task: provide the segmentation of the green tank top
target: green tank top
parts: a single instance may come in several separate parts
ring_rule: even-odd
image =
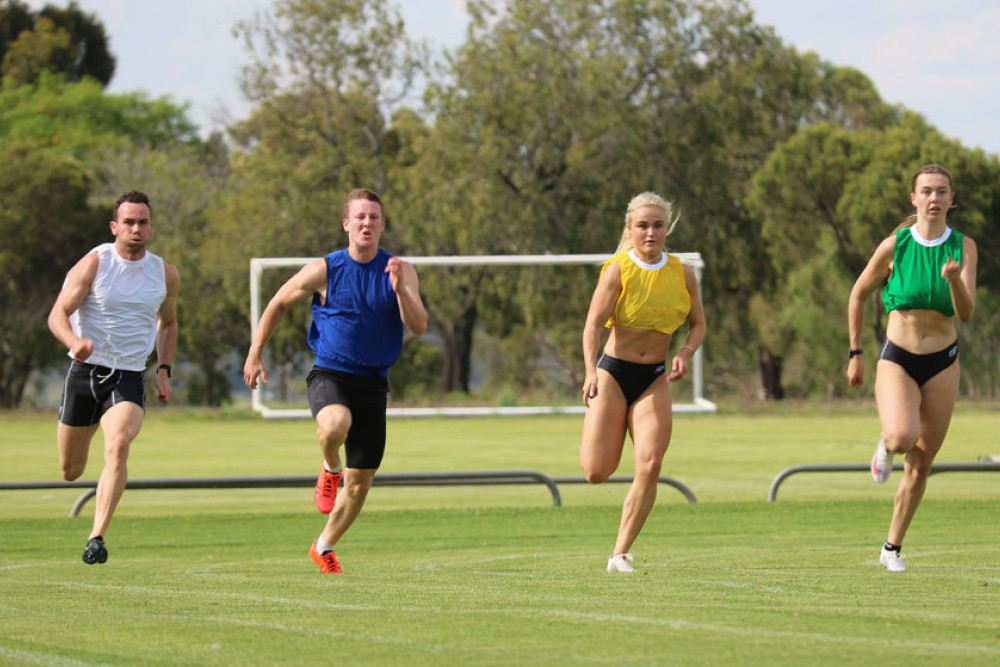
[[[941,237],[932,241],[921,238],[914,225],[897,232],[892,272],[883,290],[883,302],[887,313],[893,310],[933,310],[950,317],[955,315],[948,281],[941,277],[941,270],[948,258],[961,262],[964,235],[949,227]]]

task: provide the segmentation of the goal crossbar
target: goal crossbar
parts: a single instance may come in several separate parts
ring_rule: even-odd
[[[500,265],[511,266],[604,264],[612,255],[602,254],[483,255],[419,256],[400,257],[415,266],[479,266]],[[576,406],[420,407],[387,408],[387,417],[428,417],[525,416],[555,414],[582,414],[586,409],[582,406]],[[261,294],[261,278],[264,270],[274,268],[298,268],[321,257],[272,257],[268,258],[251,258],[250,263],[250,295],[251,339],[255,334],[263,309]],[[674,403],[673,412],[715,412],[718,406],[704,398],[703,362],[701,349],[698,349],[692,360],[693,401],[689,403]],[[260,385],[251,392],[251,408],[268,419],[307,419],[312,417],[310,409],[284,408],[271,408],[262,401]],[[672,253],[683,263],[692,267],[700,285],[704,263],[699,252]]]

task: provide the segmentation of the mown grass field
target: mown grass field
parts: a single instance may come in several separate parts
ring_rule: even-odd
[[[865,473],[802,474],[787,479],[776,502],[767,502],[767,490],[776,473],[798,463],[866,463],[879,427],[872,407],[861,403],[830,407],[789,407],[753,414],[679,415],[663,472],[692,488],[697,504],[667,486],[633,550],[640,572],[630,577],[602,571],[616,532],[625,485],[561,485],[562,508],[541,485],[373,489],[366,511],[337,548],[346,576],[323,577],[305,554],[322,525],[308,489],[127,491],[108,536],[109,562],[87,567],[79,559],[93,512],[90,504],[78,518],[66,517],[77,491],[2,491],[0,504],[0,664],[96,665],[175,664],[498,664],[987,665],[1000,663],[1000,474],[950,473],[934,476],[904,548],[909,572],[892,575],[877,565],[878,549],[887,528],[895,479],[880,487]],[[310,422],[265,422],[238,414],[152,410],[132,453],[131,477],[311,474],[320,463]],[[576,457],[581,421],[571,416],[519,419],[391,420],[384,472],[507,469],[534,469],[556,477],[580,475]],[[53,414],[0,414],[0,481],[57,479]],[[992,405],[962,405],[939,461],[965,461],[1000,452],[1000,409]],[[97,447],[85,478],[95,478],[102,460]],[[619,473],[630,474],[627,456]]]

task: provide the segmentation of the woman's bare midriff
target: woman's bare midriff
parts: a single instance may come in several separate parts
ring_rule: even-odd
[[[955,342],[957,335],[953,318],[931,310],[911,310],[907,311],[895,310],[889,313],[887,336],[894,344],[914,354],[927,354],[939,351]]]
[[[604,352],[613,357],[621,360],[636,363],[656,363],[665,361],[669,349],[672,336],[659,332],[650,330],[629,328],[616,325],[612,327],[610,336],[604,348]]]

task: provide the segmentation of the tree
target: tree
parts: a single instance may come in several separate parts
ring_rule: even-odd
[[[67,68],[61,71],[67,75],[68,81],[79,82],[88,77],[97,81],[103,86],[107,86],[113,78],[116,65],[116,59],[109,49],[108,39],[103,25],[95,14],[83,12],[75,0],[71,1],[65,10],[48,4],[39,12],[39,21],[49,18],[57,28],[65,29],[71,37],[74,48],[74,58]]]
[[[62,74],[70,81],[79,82],[85,77],[92,78],[103,87],[109,83],[114,74],[115,59],[108,49],[108,42],[103,26],[95,15],[83,13],[74,0],[64,10],[48,4],[39,13],[33,13],[19,0],[11,0],[0,5],[0,57],[4,76],[11,78],[5,85],[34,83],[43,72]]]
[[[89,79],[74,84],[65,81],[64,77],[44,72],[33,86],[5,86],[0,92],[0,142],[29,141],[81,159],[93,151],[113,145],[144,144],[153,147],[165,146],[174,142],[193,143],[198,141],[196,126],[185,116],[186,106],[178,106],[165,97],[151,99],[143,92],[106,95],[100,85]]]
[[[2,66],[3,75],[9,81],[20,85],[34,83],[43,71],[62,71],[70,67],[75,56],[70,34],[64,29],[56,26],[50,18],[40,18],[37,23],[34,31],[25,31],[12,43],[4,56]]]
[[[762,376],[780,378],[780,360],[757,340],[746,341],[752,331],[751,302],[759,285],[775,281],[756,222],[743,205],[750,179],[774,147],[809,123],[827,116],[857,127],[889,122],[894,116],[864,77],[832,68],[783,46],[771,29],[756,25],[745,2],[665,2],[654,0],[612,0],[590,3],[560,0],[544,3],[515,0],[501,4],[482,1],[469,3],[470,25],[467,42],[448,58],[444,83],[432,86],[428,100],[436,122],[417,175],[426,175],[419,206],[429,223],[412,231],[430,252],[611,252],[620,232],[624,205],[635,193],[652,188],[675,200],[683,216],[672,249],[701,251],[709,265],[703,287],[712,333],[711,346],[723,374],[742,376],[747,365],[760,365]],[[487,295],[470,275],[461,289],[442,287],[444,298],[451,294],[452,330],[469,331],[469,318],[478,317],[486,327],[525,331],[524,343],[554,350],[569,363],[578,356],[578,331],[586,305],[510,282],[489,280]],[[545,283],[559,294],[569,294],[571,281],[592,283],[597,272],[570,273]],[[484,301],[505,307],[481,308]]]
[[[912,174],[922,165],[936,161],[950,168],[963,204],[949,214],[949,224],[975,238],[979,247],[979,285],[995,291],[998,286],[994,265],[996,235],[993,231],[1000,201],[1000,161],[945,138],[918,115],[907,111],[898,123],[882,129],[851,130],[824,123],[805,128],[777,148],[754,178],[747,206],[763,222],[762,235],[768,246],[771,266],[777,278],[772,288],[760,292],[759,300],[770,307],[760,309],[759,326],[771,332],[768,348],[780,351],[783,358],[794,360],[796,394],[809,395],[816,376],[828,378],[823,387],[827,394],[838,395],[847,387],[843,373],[846,326],[846,296],[877,245],[913,211],[908,196]],[[995,360],[990,357],[999,344],[987,313],[986,320],[961,329],[961,336],[976,335],[977,345],[963,345],[963,358],[984,355],[969,367],[995,369]],[[865,345],[877,349],[885,341],[885,312],[878,295],[871,299],[866,324]],[[992,375],[988,371],[984,381],[989,385]],[[977,310],[978,319],[987,300]]]
[[[91,181],[86,170],[78,160],[49,151],[39,150],[32,143],[0,144],[0,198],[4,203],[0,212],[0,302],[0,407],[9,408],[19,406],[30,373],[51,363],[59,357],[60,349],[47,334],[46,319],[67,271],[84,248],[96,245],[101,229],[100,216],[87,205]]]
[[[20,0],[0,0],[0,63],[10,46],[22,32],[32,30],[36,19],[29,6]]]
[[[62,76],[43,72],[36,85],[4,87],[0,92],[0,182],[0,197],[4,201],[0,237],[4,239],[0,280],[4,290],[2,300],[2,369],[0,405],[16,406],[21,399],[28,373],[54,362],[65,353],[47,330],[46,318],[66,272],[85,251],[108,238],[111,203],[121,192],[92,204],[91,191],[106,185],[102,168],[107,151],[139,147],[157,148],[182,143],[193,136],[194,130],[181,109],[164,100],[149,101],[142,94],[107,96],[96,82],[67,83]]]
[[[279,127],[326,147],[324,185],[341,184],[345,181],[368,185],[383,194],[392,195],[385,149],[387,134],[385,124],[393,109],[406,100],[415,79],[422,73],[426,56],[426,47],[407,38],[399,11],[384,0],[277,0],[272,13],[258,13],[254,21],[237,23],[233,34],[242,38],[253,59],[243,70],[240,84],[247,99],[260,105],[257,114],[261,122]]]

